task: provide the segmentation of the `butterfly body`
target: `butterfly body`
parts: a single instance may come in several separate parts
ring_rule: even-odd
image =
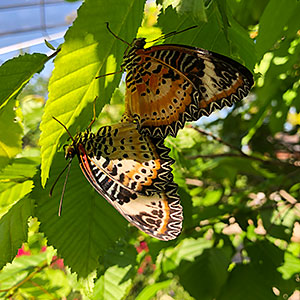
[[[179,129],[183,127],[185,122],[195,120],[204,115],[208,116],[216,109],[231,105],[235,102],[240,100],[248,94],[253,82],[253,77],[250,71],[239,63],[227,57],[201,48],[172,44],[159,45],[144,49],[145,39],[136,39],[131,48],[126,52],[122,66],[127,71],[126,82],[125,111],[124,120],[136,120],[141,132],[151,136],[162,137],[169,135],[176,136]]]
[[[162,140],[152,139],[139,133],[134,123],[121,123],[110,126],[101,127],[96,134],[88,130],[75,135],[71,144],[66,150],[66,158],[72,158],[77,155],[81,169],[90,184],[131,223],[150,235],[163,240],[175,239],[181,231],[182,223],[182,209],[177,191],[177,186],[173,181],[171,165],[175,162],[168,156],[169,149],[164,146]]]

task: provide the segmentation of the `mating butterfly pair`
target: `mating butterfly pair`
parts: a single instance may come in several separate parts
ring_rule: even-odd
[[[127,71],[126,82],[125,112],[121,123],[111,126],[101,127],[96,134],[91,133],[89,129],[76,135],[67,150],[66,157],[71,159],[77,154],[82,171],[95,190],[107,200],[131,223],[151,236],[163,240],[170,240],[175,238],[180,234],[182,226],[182,209],[177,191],[177,185],[174,183],[170,165],[174,162],[168,155],[169,149],[164,146],[163,140],[167,135],[176,136],[179,129],[183,128],[186,121],[193,121],[204,115],[208,116],[216,108],[220,109],[225,106],[230,106],[247,95],[253,83],[253,76],[249,70],[237,62],[225,56],[202,49],[193,47],[178,45],[159,45],[144,49],[146,43],[144,38],[134,40],[125,53],[122,68]]]

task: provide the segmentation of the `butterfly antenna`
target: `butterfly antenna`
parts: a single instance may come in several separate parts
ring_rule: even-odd
[[[174,31],[161,36],[158,38],[151,41],[146,42],[148,43],[151,43],[156,41],[168,38],[174,35],[176,35],[184,32],[195,28],[199,26],[197,25],[195,25],[184,29],[180,31]]]
[[[119,70],[121,71],[111,72],[113,73],[108,73],[101,75],[95,77],[95,79],[97,79],[111,75],[120,74],[118,73],[123,73],[123,70]]]
[[[60,173],[53,184],[50,190],[49,195],[51,197],[52,197],[53,191],[55,186],[62,175],[65,171],[71,164],[72,158]]]
[[[63,125],[63,127],[66,131],[73,142],[75,142],[74,138],[73,137],[65,125],[53,116],[51,117],[58,122],[62,127]]]
[[[67,181],[69,176],[71,165],[72,160],[71,158],[68,164],[65,168],[64,170],[68,167],[66,176],[65,181],[63,187],[62,193],[61,195],[59,207],[58,214],[59,218],[61,216],[62,206],[63,199],[66,187]]]
[[[118,36],[113,32],[112,31],[109,26],[109,22],[105,22],[106,24],[106,26],[109,32],[117,39],[121,41],[129,46],[130,46],[132,45]]]
[[[95,121],[96,119],[96,101],[98,97],[99,96],[96,96],[93,102],[93,118],[90,123],[88,127],[87,126],[87,130],[89,130]]]

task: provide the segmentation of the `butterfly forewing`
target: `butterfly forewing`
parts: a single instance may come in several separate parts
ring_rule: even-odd
[[[124,66],[127,71],[126,84],[125,112],[124,119],[137,120],[141,132],[153,136],[165,137],[169,134],[175,137],[179,129],[183,127],[186,121],[196,120],[203,115],[208,116],[214,109],[232,105],[232,103],[240,100],[248,94],[253,82],[253,76],[249,70],[237,62],[222,55],[198,48],[179,45],[161,45],[143,49],[133,49],[128,53]]]
[[[103,127],[95,134],[78,134],[74,147],[76,147],[81,169],[87,179],[95,189],[99,193],[110,203],[130,222],[141,230],[152,236],[162,240],[172,240],[180,234],[182,225],[182,209],[177,191],[177,186],[173,181],[170,165],[174,162],[168,155],[169,149],[164,146],[162,140],[154,139],[140,135],[134,123],[122,123]]]

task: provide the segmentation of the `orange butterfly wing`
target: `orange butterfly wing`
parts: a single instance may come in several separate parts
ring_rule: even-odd
[[[142,133],[152,136],[164,137],[168,135],[176,136],[179,129],[183,127],[186,121],[196,120],[203,115],[207,116],[213,112],[215,108],[219,109],[225,106],[231,106],[233,102],[239,101],[248,94],[253,82],[253,76],[249,70],[237,62],[225,56],[199,48],[177,45],[161,45],[143,49],[133,49],[128,53],[124,64],[127,71],[126,82],[125,112],[124,119],[131,120],[136,120]]]

